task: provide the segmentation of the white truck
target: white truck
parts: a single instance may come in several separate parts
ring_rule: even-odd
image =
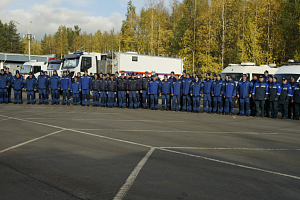
[[[88,73],[92,75],[95,73],[109,73],[114,74],[117,70],[120,74],[123,70],[126,73],[134,72],[137,73],[144,73],[146,70],[150,73],[155,73],[162,77],[166,74],[170,75],[171,70],[176,74],[181,74],[183,67],[183,60],[180,58],[173,58],[169,57],[155,56],[141,55],[134,52],[130,52],[124,53],[120,52],[98,53],[78,52],[73,53],[65,55],[62,70],[70,70],[70,73],[72,76],[77,74],[78,72],[82,73],[86,70],[88,70]]]
[[[60,60],[49,60],[48,63],[47,67],[48,75],[51,76],[53,75],[53,71],[56,70],[58,74],[62,75],[60,74],[62,74],[63,60],[59,59]]]
[[[299,82],[300,80],[300,63],[293,62],[295,61],[293,60],[289,60],[287,64],[286,62],[274,75],[279,83],[282,83],[282,79],[283,77],[287,79],[289,81],[292,75],[295,79],[295,82]]]
[[[238,82],[241,80],[243,74],[247,74],[248,79],[251,81],[254,75],[260,76],[258,75],[264,75],[264,73],[266,70],[268,71],[270,75],[274,75],[277,71],[280,68],[277,68],[275,64],[256,66],[255,67],[255,63],[243,63],[239,64],[229,64],[229,66],[224,69],[221,74],[222,80],[225,80],[225,76],[227,75],[231,75],[233,80],[233,81]]]
[[[46,71],[47,69],[47,62],[39,62],[36,60],[32,60],[28,62],[26,62],[24,63],[21,68],[20,73],[20,74],[24,76],[24,78],[25,80],[28,76],[30,72],[33,72],[34,76],[37,77],[39,77],[37,76],[41,74],[40,73],[41,70]]]

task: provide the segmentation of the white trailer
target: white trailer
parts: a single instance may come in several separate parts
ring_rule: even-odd
[[[154,73],[161,77],[163,77],[165,74],[170,75],[171,71],[174,71],[175,74],[181,74],[183,69],[183,59],[179,58],[156,56],[143,55],[132,52],[125,52],[127,53],[119,52],[111,52],[109,53],[101,54],[101,59],[100,63],[99,72],[107,73],[107,72],[111,73],[115,73],[117,70],[120,74],[123,70],[126,73],[134,72],[143,74],[147,71],[152,74]],[[106,65],[105,63],[106,60]]]
[[[282,78],[286,78],[289,81],[292,76],[295,78],[295,82],[299,82],[300,80],[300,63],[296,63],[292,60],[289,60],[289,62],[284,64],[274,75],[279,83],[282,83]]]
[[[46,71],[47,69],[47,62],[39,62],[36,60],[32,60],[28,62],[26,62],[24,63],[21,68],[20,74],[24,76],[25,80],[27,78],[30,72],[33,72],[34,76],[37,77],[38,77],[39,74],[40,76],[40,72],[41,70]]]
[[[225,76],[227,75],[231,75],[233,80],[233,81],[237,82],[241,80],[243,74],[247,74],[248,79],[251,81],[254,75],[260,76],[258,75],[264,75],[264,73],[266,70],[268,71],[270,75],[274,75],[277,71],[280,68],[277,68],[275,64],[256,66],[255,67],[255,63],[243,63],[239,64],[229,64],[229,66],[224,69],[221,74],[222,79],[225,80]]]

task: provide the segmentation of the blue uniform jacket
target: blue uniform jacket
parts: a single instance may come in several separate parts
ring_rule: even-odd
[[[234,81],[228,81],[230,82],[226,82],[225,85],[225,89],[224,94],[225,98],[232,98],[232,96],[236,96],[236,85]]]
[[[270,82],[268,86],[269,88],[269,101],[275,101],[276,98],[278,101],[278,99],[281,94],[281,85],[279,83],[275,82],[275,84],[273,81],[271,84]]]
[[[176,95],[181,95],[181,81],[180,80],[176,80],[172,83],[171,90],[171,94]]]
[[[11,86],[11,82],[13,78],[12,74],[10,71],[8,74],[5,72],[6,77],[9,84],[9,86]]]
[[[190,94],[194,95],[192,96],[194,97],[198,97],[200,96],[203,85],[202,82],[198,81],[199,82],[192,82],[190,86]]]
[[[281,89],[281,94],[279,98],[279,104],[289,104],[289,100],[293,100],[292,88],[290,84],[282,84]]]
[[[252,92],[251,89],[251,85],[250,81],[246,80],[245,82],[241,81],[238,83],[237,88],[237,92],[236,90],[237,95],[240,95],[240,98],[244,99],[245,98],[249,98],[249,94],[253,93]]]
[[[124,78],[125,79],[119,78],[117,81],[117,90],[120,91],[126,91],[128,87],[128,79]]]
[[[78,94],[79,93],[79,89],[81,89],[81,83],[77,80],[76,82],[72,83],[71,92],[72,90],[73,94]]]
[[[24,86],[24,81],[22,76],[21,75],[18,79],[16,76],[14,76],[11,83],[12,83],[12,88],[15,90],[22,90],[22,89]]]
[[[181,81],[182,85],[182,94],[184,95],[188,95],[190,90],[190,86],[192,82],[193,81],[189,78],[190,79],[186,78]]]
[[[38,89],[47,89],[48,85],[48,81],[47,76],[41,75],[39,75],[38,80]]]
[[[151,80],[148,84],[148,91],[147,92],[151,94],[158,94],[159,92],[159,82]]]
[[[91,82],[92,78],[89,76],[81,76],[81,80],[82,90],[91,90]]]
[[[71,80],[69,76],[63,76],[61,79],[61,89],[66,90],[68,90],[68,88],[71,88]]]
[[[265,100],[265,98],[268,98],[268,84],[264,82],[257,81],[253,87],[253,92],[252,90],[253,98],[256,100]]]
[[[225,85],[222,80],[217,80],[212,83],[212,87],[211,94],[215,95],[213,96],[218,96],[222,95],[223,97],[224,93],[224,87]]]
[[[56,74],[57,75],[53,75],[50,79],[50,88],[53,90],[58,90],[56,89],[60,88],[61,84],[60,81],[60,77]]]
[[[8,83],[7,77],[4,73],[3,76],[1,73],[0,75],[0,88],[3,89],[7,87],[5,86],[9,86],[9,81]]]
[[[211,94],[211,91],[213,82],[210,78],[209,80],[205,79],[203,81],[203,94]]]
[[[171,86],[172,84],[169,80],[165,81],[164,80],[160,82],[159,87],[159,93],[162,93],[164,95],[169,95],[171,92]]]
[[[32,76],[32,78],[27,77],[25,83],[24,88],[26,88],[28,92],[29,91],[34,91],[32,90],[36,89],[36,78],[35,80]]]
[[[299,84],[298,84],[294,86],[293,91],[293,99],[295,103],[300,103],[300,89]]]

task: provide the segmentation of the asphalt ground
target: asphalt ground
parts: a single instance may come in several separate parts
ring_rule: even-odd
[[[300,199],[300,121],[209,114],[163,111],[84,107],[80,106],[44,105],[28,105],[0,104],[0,199],[137,199],[173,199],[177,200],[198,199]]]

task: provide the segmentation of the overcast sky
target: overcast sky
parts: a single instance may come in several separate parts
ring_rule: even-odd
[[[52,34],[56,32],[59,25],[64,25],[68,27],[73,27],[78,24],[80,28],[88,33],[93,33],[100,29],[102,32],[111,30],[113,27],[116,32],[120,30],[122,22],[125,18],[128,0],[52,0],[45,1],[43,0],[0,0],[0,19],[3,23],[7,23],[12,20],[14,20],[28,27],[31,20],[32,22],[30,29],[31,33],[35,35],[37,40],[39,40],[43,37],[45,33]],[[141,9],[145,4],[146,0],[132,0],[133,4],[137,9],[137,13],[139,13]],[[27,33],[27,29],[20,25],[16,25],[21,36]]]

